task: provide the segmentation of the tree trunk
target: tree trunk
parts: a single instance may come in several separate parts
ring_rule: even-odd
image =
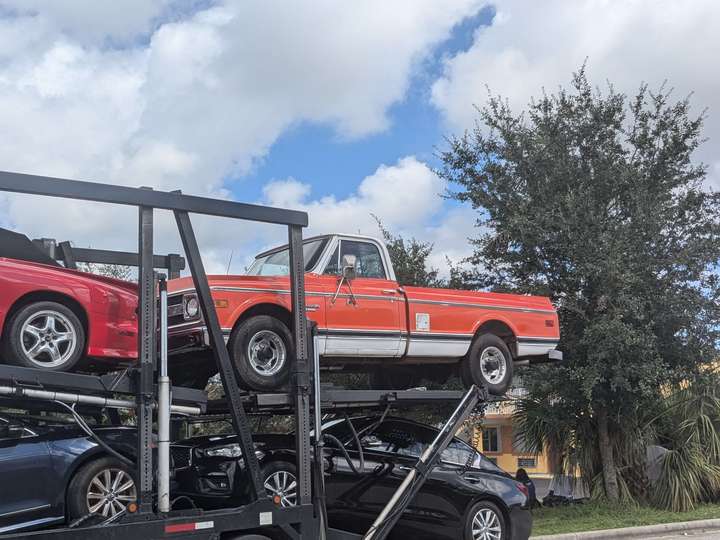
[[[619,491],[617,475],[617,470],[615,464],[613,450],[613,446],[610,439],[609,433],[607,412],[605,408],[597,408],[597,416],[599,447],[602,464],[603,479],[607,498],[611,501],[619,501]]]

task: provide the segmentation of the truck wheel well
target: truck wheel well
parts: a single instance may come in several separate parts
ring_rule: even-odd
[[[15,314],[19,310],[28,305],[36,302],[47,301],[56,302],[63,305],[72,310],[79,319],[88,338],[88,319],[86,311],[78,301],[67,295],[53,291],[34,291],[26,294],[16,300],[9,309],[5,319],[7,323]],[[5,323],[2,334],[4,340],[7,327]]]
[[[292,329],[292,320],[290,311],[283,307],[276,304],[262,303],[254,306],[243,312],[236,322],[234,326],[233,330],[240,324],[249,318],[260,315],[266,315],[271,316],[281,321],[288,329]]]
[[[500,337],[507,345],[513,357],[517,357],[516,340],[514,332],[506,323],[496,320],[491,320],[483,323],[477,330],[475,335],[476,337],[483,334],[490,333]]]

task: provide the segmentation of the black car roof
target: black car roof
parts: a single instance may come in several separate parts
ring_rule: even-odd
[[[0,228],[0,257],[2,257],[55,266],[62,266],[34,244],[27,236],[4,228]]]

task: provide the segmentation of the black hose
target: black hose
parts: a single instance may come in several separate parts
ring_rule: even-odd
[[[376,428],[384,421],[390,409],[390,404],[388,404],[384,410],[381,416],[374,422],[366,426],[358,431],[358,436],[363,435],[363,434]]]
[[[347,462],[353,473],[357,475],[361,474],[359,470],[355,466],[352,461],[347,451],[341,441],[334,436],[330,434],[325,433],[322,437],[326,438],[339,448]]]
[[[360,467],[360,471],[364,473],[365,467],[364,453],[361,444],[360,439],[354,426],[351,421],[347,415],[345,415],[345,421],[349,426],[352,434],[355,441],[356,445],[359,455]]]
[[[74,404],[72,407],[60,401],[55,401],[69,410],[79,427],[101,447],[107,452],[121,461],[125,464],[131,467],[135,467],[135,463],[112,448],[96,434],[92,430],[74,408]]]

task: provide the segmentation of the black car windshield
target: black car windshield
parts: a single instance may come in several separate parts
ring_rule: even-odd
[[[363,435],[361,441],[363,449],[391,453],[414,458],[419,458],[435,438],[437,434],[437,430],[414,423],[390,419],[384,422],[376,428]],[[501,472],[501,469],[469,445],[459,439],[453,439],[441,455],[441,460],[446,463],[497,472]]]
[[[283,276],[289,274],[289,248],[285,248],[262,256],[258,256],[248,270],[247,274],[253,276]],[[321,238],[309,241],[303,243],[303,258],[305,262],[305,272],[310,271],[316,264],[328,241],[328,238]]]

